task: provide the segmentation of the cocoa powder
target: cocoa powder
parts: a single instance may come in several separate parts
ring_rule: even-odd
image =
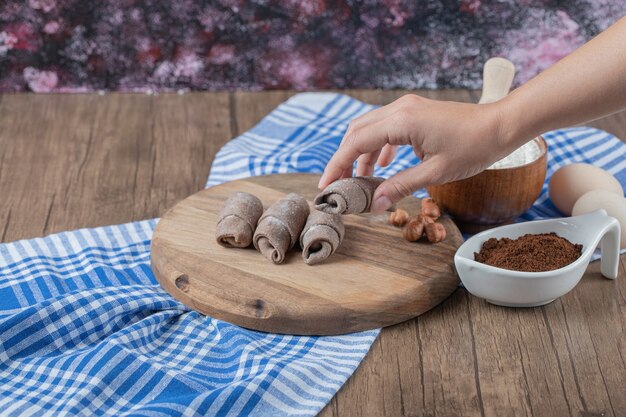
[[[582,245],[573,243],[555,233],[548,233],[544,234],[527,234],[513,240],[508,238],[491,238],[484,242],[480,251],[474,253],[475,261],[506,269],[529,272],[538,272],[554,270],[565,266],[573,262],[581,256],[582,250]]]

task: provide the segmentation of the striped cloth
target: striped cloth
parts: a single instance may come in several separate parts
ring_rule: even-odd
[[[121,225],[74,231],[0,245],[0,415],[93,416],[256,415],[260,416],[315,415],[331,398],[360,363],[378,334],[377,330],[336,337],[303,337],[269,334],[250,331],[195,313],[172,298],[158,286],[149,266],[149,246],[156,219]],[[321,172],[340,140],[349,120],[373,108],[341,94],[299,94],[280,106],[253,129],[227,144],[216,156],[208,186],[245,176],[284,172]],[[622,184],[626,184],[626,146],[607,133],[589,127],[547,133],[550,150],[549,175],[559,166],[576,161],[588,161],[611,171]],[[394,166],[377,171],[378,175],[390,175],[417,162],[410,148],[401,148]],[[545,189],[536,206],[523,216],[524,220],[556,215],[555,209],[546,198]]]

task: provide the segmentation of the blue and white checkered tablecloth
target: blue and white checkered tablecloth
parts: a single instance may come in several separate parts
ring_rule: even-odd
[[[79,230],[0,245],[0,415],[94,416],[256,415],[260,416],[315,415],[332,397],[360,363],[378,334],[378,330],[333,337],[308,337],[267,334],[243,329],[193,312],[168,295],[157,284],[149,265],[149,245],[156,219],[120,225]],[[294,172],[321,172],[338,145],[349,120],[374,108],[344,95],[326,93],[297,94],[268,115],[257,126],[225,145],[217,155],[207,186],[254,175]],[[608,170],[626,186],[626,146],[610,134],[593,128],[577,128],[546,133],[550,149],[548,177],[560,166],[573,162],[589,162]],[[376,174],[387,176],[418,162],[410,147],[401,148],[393,166],[377,170]],[[521,220],[559,216],[547,197],[545,189],[535,205]]]

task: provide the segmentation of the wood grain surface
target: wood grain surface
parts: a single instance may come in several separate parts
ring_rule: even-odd
[[[431,244],[425,241],[409,242],[402,237],[402,230],[389,224],[388,214],[375,215],[369,214],[343,216],[346,229],[344,240],[335,254],[321,264],[310,266],[303,262],[300,250],[292,249],[283,264],[277,265],[271,263],[252,247],[245,249],[224,248],[216,243],[214,236],[219,213],[226,200],[237,191],[250,193],[260,198],[266,208],[290,192],[297,192],[311,202],[318,192],[319,174],[280,174],[228,182],[196,193],[176,205],[161,218],[154,232],[151,247],[151,265],[157,279],[168,292],[190,307],[210,316],[252,329],[276,333],[316,335],[342,334],[388,326],[417,316],[436,306],[455,290],[460,280],[454,271],[454,254],[463,241],[460,231],[449,218],[443,217],[438,221],[446,228],[447,238],[438,244]],[[412,197],[405,200],[398,206],[414,214],[420,213],[420,200]]]
[[[601,277],[598,262],[592,263],[579,285],[569,294],[542,308],[510,309],[490,305],[459,288],[439,306],[413,320],[384,329],[361,366],[321,413],[322,417],[371,416],[626,416],[626,288],[625,255],[622,259],[619,278],[612,282]],[[155,217],[204,186],[214,154],[228,139],[248,129],[293,92],[274,91],[258,93],[197,93],[181,95],[0,95],[0,236],[4,242],[81,227],[91,227]],[[590,124],[626,139],[626,111]],[[403,91],[346,91],[358,99],[377,104],[387,103],[407,92]],[[478,102],[479,92],[455,90],[417,92],[431,98]]]

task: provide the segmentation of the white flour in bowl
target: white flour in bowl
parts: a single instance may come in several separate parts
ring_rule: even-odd
[[[531,140],[507,156],[491,165],[488,169],[495,169],[510,168],[527,164],[537,159],[542,155],[542,151],[538,144],[535,140]]]

